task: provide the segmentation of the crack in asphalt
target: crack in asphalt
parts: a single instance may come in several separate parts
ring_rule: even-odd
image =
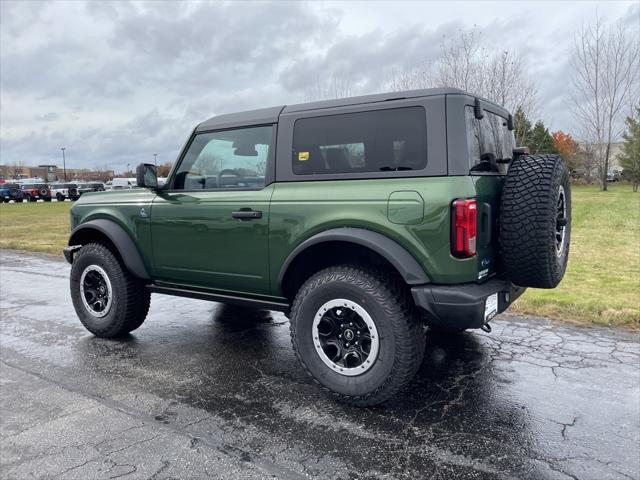
[[[235,455],[238,459],[246,461],[247,456],[253,459],[253,464],[270,475],[276,475],[281,479],[296,478],[295,472],[288,470],[265,459],[257,458],[237,446],[228,445],[226,449],[220,449],[217,445],[209,443],[205,440],[194,437],[188,432],[170,423],[159,423],[155,418],[142,412],[136,411],[116,401],[98,395],[94,395],[61,381],[54,380],[45,376],[0,359],[1,364],[38,378],[44,382],[51,383],[64,390],[80,395],[97,402],[110,409],[116,410],[129,416],[142,421],[147,425],[152,423],[158,428],[165,429],[188,438],[193,449],[197,442],[224,455]],[[107,455],[124,450],[138,443],[144,443],[160,436],[160,434],[151,438],[105,454]],[[92,461],[98,461],[100,456],[70,468],[63,473],[83,466]]]

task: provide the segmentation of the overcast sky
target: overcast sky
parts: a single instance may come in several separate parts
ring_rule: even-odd
[[[538,114],[552,130],[574,131],[567,88],[571,73],[568,63],[574,33],[582,23],[592,20],[597,10],[608,22],[622,18],[640,30],[639,1],[567,2],[438,2],[192,3],[163,1],[140,3],[61,1],[44,2],[0,0],[0,163],[61,163],[60,147],[66,147],[68,167],[107,167],[119,171],[144,161],[152,161],[156,152],[160,161],[173,160],[195,124],[215,114],[289,103],[300,103],[311,85],[337,74],[349,78],[356,94],[382,91],[392,69],[436,59],[443,37],[477,25],[487,49],[510,47],[521,53],[533,78],[538,82],[540,105]]]

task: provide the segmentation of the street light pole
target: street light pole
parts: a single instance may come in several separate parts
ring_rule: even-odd
[[[127,175],[129,174],[130,168],[130,163],[127,163]]]
[[[66,164],[65,153],[66,147],[61,147],[63,162],[63,173],[65,182],[67,181],[66,170]]]
[[[157,158],[158,154],[156,153],[154,153],[154,164],[157,168]]]

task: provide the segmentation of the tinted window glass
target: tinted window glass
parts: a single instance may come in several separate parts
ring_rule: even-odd
[[[172,189],[185,190],[262,188],[265,183],[265,174],[273,132],[273,126],[263,126],[208,133],[196,134],[176,174]]]
[[[407,107],[300,119],[295,122],[294,131],[292,164],[294,173],[300,175],[375,172],[385,171],[418,170],[425,168],[427,162],[426,115],[423,107]]]
[[[485,111],[482,119],[475,119],[473,107],[468,106],[465,110],[467,133],[467,139],[470,168],[477,171],[496,171],[506,174],[508,163],[496,163],[491,160],[512,159],[515,142],[513,132],[507,129],[507,120],[498,115]]]

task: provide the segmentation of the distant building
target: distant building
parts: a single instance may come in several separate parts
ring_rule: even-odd
[[[36,176],[42,178],[47,182],[52,182],[57,180],[56,172],[57,168],[57,165],[40,165],[37,167],[32,169],[32,176]]]
[[[0,165],[0,179],[9,180],[16,180],[35,177],[43,179],[48,182],[60,181],[64,181],[64,174],[63,169],[55,165],[26,166],[21,164],[15,164],[13,165]],[[66,175],[67,181],[98,181],[105,182],[113,179],[115,174],[113,170],[79,169],[74,169],[66,168]]]

